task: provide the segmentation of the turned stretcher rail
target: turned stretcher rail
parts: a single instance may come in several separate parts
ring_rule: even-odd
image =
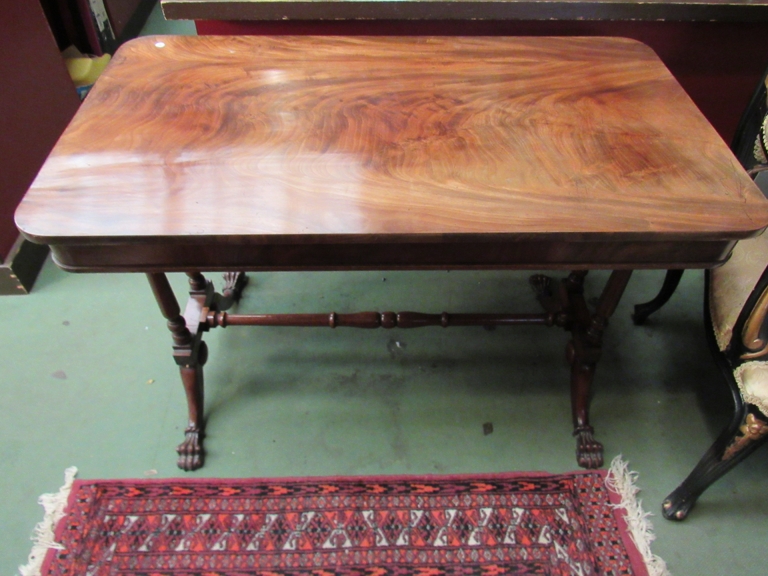
[[[430,314],[414,312],[375,312],[298,314],[233,314],[208,310],[203,312],[204,323],[208,328],[240,325],[259,326],[328,327],[332,328],[341,327],[364,328],[372,329],[379,328],[417,328],[431,326],[493,326],[516,325],[541,325],[552,326],[559,323],[555,313],[523,314],[500,313],[496,314],[485,314],[467,313],[451,314],[444,312],[440,314]]]

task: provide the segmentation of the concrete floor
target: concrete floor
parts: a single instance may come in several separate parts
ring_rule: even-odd
[[[236,477],[518,471],[568,471],[576,468],[569,410],[568,372],[563,352],[568,336],[559,329],[538,327],[377,330],[229,327],[206,334],[211,354],[206,369],[208,456],[204,469],[186,476]],[[82,478],[179,477],[174,450],[185,424],[185,406],[177,370],[170,356],[170,337],[143,275],[75,275],[62,272],[48,262],[30,296],[0,298],[0,353],[2,357],[0,448],[2,500],[0,504],[0,572],[10,574],[27,558],[30,531],[42,516],[36,497],[59,488],[65,467],[76,465]],[[661,501],[689,471],[729,417],[729,401],[706,346],[701,316],[703,273],[689,271],[673,300],[645,327],[634,327],[630,321],[631,304],[651,298],[661,281],[662,272],[636,272],[607,333],[604,357],[598,368],[592,414],[599,439],[605,444],[607,461],[620,452],[639,476],[645,508],[653,513],[658,538],[653,548],[676,575],[752,573],[764,567],[768,505],[764,488],[768,470],[768,451],[759,452],[707,492],[685,523],[668,523],[658,513]],[[238,309],[243,312],[392,310],[449,311],[529,311],[537,309],[524,272],[443,272],[287,273],[253,275]],[[595,296],[607,274],[590,273],[588,291]],[[171,275],[181,300],[187,283],[184,275]],[[485,422],[493,422],[493,434],[483,435]]]

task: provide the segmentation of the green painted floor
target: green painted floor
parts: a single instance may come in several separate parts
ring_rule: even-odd
[[[205,335],[211,352],[206,372],[208,434],[206,467],[187,476],[240,477],[525,471],[562,472],[576,468],[570,420],[569,371],[563,356],[568,335],[554,327],[464,328],[387,331],[229,327]],[[178,374],[170,354],[170,336],[142,275],[72,275],[47,262],[30,297],[0,297],[0,367],[1,499],[0,574],[13,574],[29,553],[31,529],[43,517],[37,496],[59,489],[67,466],[78,466],[81,478],[179,477],[174,450],[185,424],[185,404]],[[638,473],[644,507],[653,514],[657,537],[653,550],[665,559],[674,575],[760,573],[766,564],[768,450],[760,451],[710,489],[685,523],[666,522],[659,514],[660,503],[690,470],[729,418],[730,399],[706,346],[702,316],[703,273],[687,272],[674,299],[644,327],[634,327],[630,320],[631,304],[652,298],[661,283],[663,272],[636,272],[606,335],[605,352],[597,373],[591,415],[608,460],[620,453]],[[536,303],[527,284],[527,273],[489,272],[254,274],[238,310],[245,312],[347,312],[363,310],[476,311],[536,311]],[[195,33],[190,22],[165,22],[155,9],[143,33]],[[591,273],[587,286],[596,297],[606,273]],[[176,274],[172,278],[181,300],[187,279]],[[491,421],[494,432],[485,436],[482,425]]]
[[[563,352],[568,336],[559,329],[539,327],[376,330],[231,327],[206,334],[211,354],[206,369],[208,456],[204,469],[186,476],[244,477],[518,471],[566,471],[576,468],[569,413],[568,372]],[[48,262],[30,296],[0,298],[2,373],[0,384],[0,450],[2,498],[0,505],[0,573],[10,574],[27,558],[31,529],[42,516],[36,497],[59,488],[65,467],[76,465],[82,478],[176,477],[174,446],[181,440],[185,417],[183,393],[170,352],[170,337],[143,275],[75,275],[62,272]],[[658,537],[653,550],[667,561],[673,575],[753,573],[765,566],[768,452],[761,451],[709,490],[685,523],[670,523],[658,515],[660,502],[690,470],[728,417],[729,402],[706,346],[701,315],[703,273],[689,271],[673,300],[644,328],[630,322],[631,304],[651,297],[663,278],[660,272],[636,272],[607,333],[605,355],[598,368],[591,416],[609,460],[620,452],[638,474],[645,509],[652,512]],[[428,311],[530,311],[536,306],[524,272],[444,272],[286,273],[252,275],[238,311],[338,311],[405,309]],[[588,278],[589,293],[596,294],[607,274],[593,272]],[[187,278],[173,274],[172,282],[182,298]],[[483,423],[493,422],[493,433],[484,436]]]

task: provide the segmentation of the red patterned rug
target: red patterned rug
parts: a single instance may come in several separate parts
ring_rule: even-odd
[[[56,548],[34,552],[24,574],[65,575],[133,575],[385,576],[500,575],[504,574],[579,575],[664,575],[664,563],[650,553],[644,532],[648,532],[643,513],[632,502],[636,490],[625,466],[618,472],[594,471],[552,475],[534,473],[455,476],[213,480],[209,479],[74,481],[63,516],[50,509]],[[634,532],[628,526],[626,506]]]

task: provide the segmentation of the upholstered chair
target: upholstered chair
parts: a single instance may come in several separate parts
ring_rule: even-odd
[[[727,264],[707,272],[705,284],[705,317],[716,359],[731,390],[734,402],[734,413],[731,421],[686,479],[663,503],[663,514],[667,519],[684,520],[700,495],[712,484],[768,440],[768,232],[759,237],[739,242]],[[767,143],[768,117],[766,113],[766,89],[764,80],[743,119],[732,150],[766,193],[768,187],[761,180],[768,175]]]

